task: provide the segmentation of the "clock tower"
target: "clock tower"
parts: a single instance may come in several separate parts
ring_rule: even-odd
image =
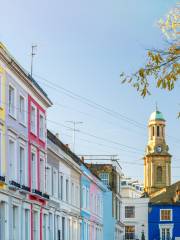
[[[146,154],[144,158],[144,190],[149,194],[151,194],[159,190],[164,187],[169,186],[171,183],[171,156],[168,151],[169,149],[165,139],[165,126],[166,126],[164,117],[160,111],[157,110],[151,114],[148,125],[148,130],[149,134],[148,139],[148,144],[146,148]]]

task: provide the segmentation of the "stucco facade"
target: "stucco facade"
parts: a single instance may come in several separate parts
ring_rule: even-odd
[[[47,181],[46,186],[47,192],[50,198],[46,207],[53,217],[54,221],[52,224],[52,239],[58,239],[80,240],[81,234],[81,226],[80,201],[80,180],[81,176],[80,163],[80,159],[71,152],[69,148],[64,145],[55,135],[48,131],[48,135],[47,144],[48,148],[47,163],[46,173]],[[50,216],[47,212],[47,216],[50,217]]]
[[[106,188],[98,178],[92,174],[92,173],[83,162],[81,165],[82,176],[81,177],[81,208],[82,224],[81,239],[84,240],[102,240],[103,238],[103,232],[104,228],[103,223],[103,195],[106,190]]]

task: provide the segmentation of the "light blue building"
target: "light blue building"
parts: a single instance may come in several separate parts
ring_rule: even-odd
[[[103,200],[104,196],[103,193],[107,190],[106,188],[99,178],[94,175],[88,168],[84,163],[82,163],[81,168],[82,173],[81,178],[81,215],[82,219],[81,230],[81,240],[103,240],[103,218],[104,220],[103,211]]]

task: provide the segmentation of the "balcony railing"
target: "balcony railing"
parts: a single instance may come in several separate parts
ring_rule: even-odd
[[[5,176],[0,176],[0,182],[4,182],[5,184]]]
[[[30,192],[30,187],[23,185],[21,185],[21,189],[27,192]]]
[[[20,184],[12,180],[10,181],[9,182],[10,186],[17,188],[20,188],[22,186]]]
[[[40,191],[36,189],[32,189],[32,191],[35,195],[36,194],[40,196],[43,196],[43,193]]]

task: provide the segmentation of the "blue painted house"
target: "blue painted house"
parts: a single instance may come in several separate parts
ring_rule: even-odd
[[[81,240],[103,240],[103,194],[106,190],[106,186],[102,183],[100,179],[93,174],[84,163],[82,163],[81,168],[82,173],[81,178],[81,215],[82,219],[81,228]]]
[[[149,227],[149,240],[179,240],[180,238],[180,181],[170,186],[164,188],[152,195],[149,205],[148,223]]]

